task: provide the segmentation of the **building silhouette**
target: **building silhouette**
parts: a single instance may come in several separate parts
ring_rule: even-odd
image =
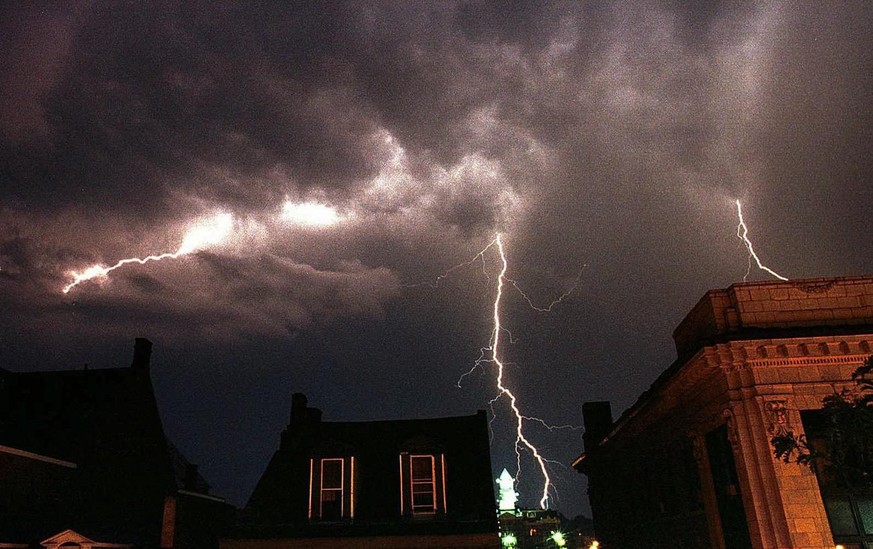
[[[223,500],[209,494],[209,486],[164,434],[150,377],[151,342],[138,338],[131,367],[18,373],[0,369],[0,547],[60,547],[92,547],[121,547],[183,549],[206,549],[217,546],[217,529],[229,513]]]
[[[235,531],[221,540],[222,549],[274,547],[289,548],[345,547],[366,548],[404,547],[499,548],[491,475],[487,417],[483,410],[472,416],[425,419],[355,422],[325,422],[320,410],[308,406],[305,395],[293,394],[289,423],[275,452],[241,516]]]

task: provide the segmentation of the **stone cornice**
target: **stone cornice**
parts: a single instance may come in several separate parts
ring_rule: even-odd
[[[856,336],[842,336],[838,338],[793,338],[766,340],[737,340],[705,347],[679,368],[676,374],[694,369],[703,370],[718,368],[727,371],[770,366],[801,366],[809,364],[832,364],[837,365],[863,361],[873,353],[873,334],[864,334]]]

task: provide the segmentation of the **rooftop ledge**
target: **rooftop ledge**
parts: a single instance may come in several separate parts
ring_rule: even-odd
[[[873,276],[856,276],[736,283],[727,288],[708,291],[675,329],[673,334],[678,356],[687,355],[707,342],[719,337],[751,330],[798,328],[829,326],[873,325]]]

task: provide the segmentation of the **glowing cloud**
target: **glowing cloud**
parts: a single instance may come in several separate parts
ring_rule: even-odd
[[[74,287],[82,282],[96,278],[103,278],[108,276],[110,272],[130,263],[144,264],[150,261],[156,261],[166,259],[174,259],[224,242],[232,232],[234,220],[231,213],[221,213],[198,221],[187,230],[180,246],[175,252],[156,255],[150,255],[143,258],[126,258],[109,267],[97,264],[79,272],[70,270],[69,274],[74,279],[62,289],[63,293],[67,293]]]
[[[290,201],[286,201],[283,206],[281,216],[283,220],[298,225],[310,227],[322,227],[334,225],[342,221],[342,218],[335,208],[315,202],[296,203]]]

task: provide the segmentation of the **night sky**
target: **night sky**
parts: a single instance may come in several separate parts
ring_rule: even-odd
[[[741,3],[354,2],[350,3],[4,2],[0,25],[0,367],[19,371],[128,366],[135,336],[153,340],[152,376],[166,432],[213,485],[213,492],[243,506],[287,425],[291,393],[304,392],[329,421],[472,415],[496,395],[494,364],[484,364],[457,384],[489,343],[499,262],[495,247],[463,266],[501,232],[510,277],[538,308],[576,287],[548,313],[534,310],[511,283],[501,303],[506,384],[517,394],[523,412],[556,425],[580,425],[582,401],[611,399],[616,417],[675,359],[671,332],[705,291],[743,281],[749,255],[736,234],[738,197],[756,250],[765,264],[788,278],[873,274],[873,4],[867,2]],[[557,491],[551,505],[571,516],[588,510],[584,478],[567,467],[582,449],[580,429],[552,431],[528,421],[526,434],[550,460]],[[180,250],[191,227],[209,231],[216,214],[230,221],[227,234],[178,257],[125,266],[62,292],[74,275],[92,265]],[[516,473],[510,412],[505,397],[494,404],[492,458],[496,476],[504,466]],[[520,478],[521,504],[537,505],[540,477],[525,454]],[[298,204],[318,205],[332,223],[310,225],[291,215]],[[749,280],[771,278],[754,268]]]

